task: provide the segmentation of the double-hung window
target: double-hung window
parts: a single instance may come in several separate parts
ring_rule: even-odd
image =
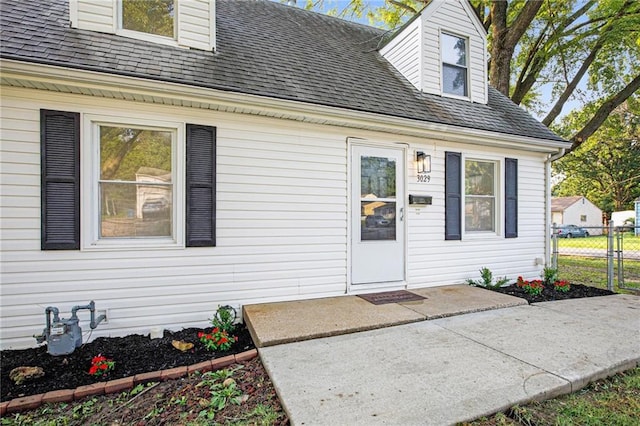
[[[518,160],[514,158],[505,158],[503,163],[499,160],[491,160],[468,158],[464,159],[461,153],[446,151],[445,156],[445,240],[463,240],[463,235],[496,235],[503,233],[505,238],[518,238]],[[500,226],[500,217],[504,217],[504,225]],[[504,178],[503,186],[499,183]]]
[[[442,81],[442,91],[446,94],[464,97],[468,97],[468,82],[467,39],[441,32]]]
[[[85,114],[82,119],[84,126],[81,139],[81,113],[42,109],[41,114],[41,250],[117,249],[196,247],[211,247],[216,245],[216,127],[178,122],[154,122],[147,119],[118,118]]]
[[[496,218],[497,204],[496,200],[497,190],[497,166],[495,162],[489,161],[467,159],[465,162],[465,202],[464,206],[465,224],[465,232],[496,232]]]
[[[177,141],[182,133],[179,123],[170,127],[165,124],[156,126],[128,121],[110,122],[90,118],[91,138],[85,158],[88,179],[84,179],[85,194],[92,194],[85,199],[85,248],[92,247],[121,245],[182,244],[182,229],[179,225],[183,208],[183,193],[179,189],[183,184],[181,163],[176,160],[182,156]]]
[[[132,37],[156,41],[173,42],[176,38],[176,5],[174,0],[119,0],[119,13],[120,31],[127,35]]]

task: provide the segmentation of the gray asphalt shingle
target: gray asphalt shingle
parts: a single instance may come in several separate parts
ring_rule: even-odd
[[[217,53],[166,46],[114,35],[70,28],[67,0],[44,0],[14,1],[2,0],[0,21],[1,33],[0,55],[4,58],[138,77],[338,107],[430,122],[558,141],[563,140],[491,87],[489,91],[489,103],[484,105],[422,93],[405,80],[376,50],[385,31],[269,1],[243,0],[217,0]]]

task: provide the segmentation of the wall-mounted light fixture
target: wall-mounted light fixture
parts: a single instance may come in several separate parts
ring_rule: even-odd
[[[416,161],[417,173],[431,173],[431,156],[426,154],[421,151],[416,151],[415,156],[416,154]]]

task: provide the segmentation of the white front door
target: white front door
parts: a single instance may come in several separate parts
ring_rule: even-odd
[[[397,148],[384,148],[356,145],[352,145],[352,204],[351,208],[352,238],[352,257],[351,280],[352,284],[395,283],[405,281],[405,227],[404,182],[405,150]]]

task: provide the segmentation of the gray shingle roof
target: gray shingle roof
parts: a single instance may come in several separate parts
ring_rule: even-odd
[[[67,0],[44,0],[14,1],[2,0],[0,23],[1,29],[0,55],[5,58],[158,80],[363,111],[430,122],[558,141],[563,140],[491,87],[488,106],[422,93],[405,80],[376,50],[384,31],[269,1],[241,0],[217,0],[217,53],[170,47],[114,35],[70,28]]]
[[[552,197],[551,202],[551,211],[556,212],[563,212],[569,207],[577,202],[583,198],[582,196],[570,196],[566,197]]]

